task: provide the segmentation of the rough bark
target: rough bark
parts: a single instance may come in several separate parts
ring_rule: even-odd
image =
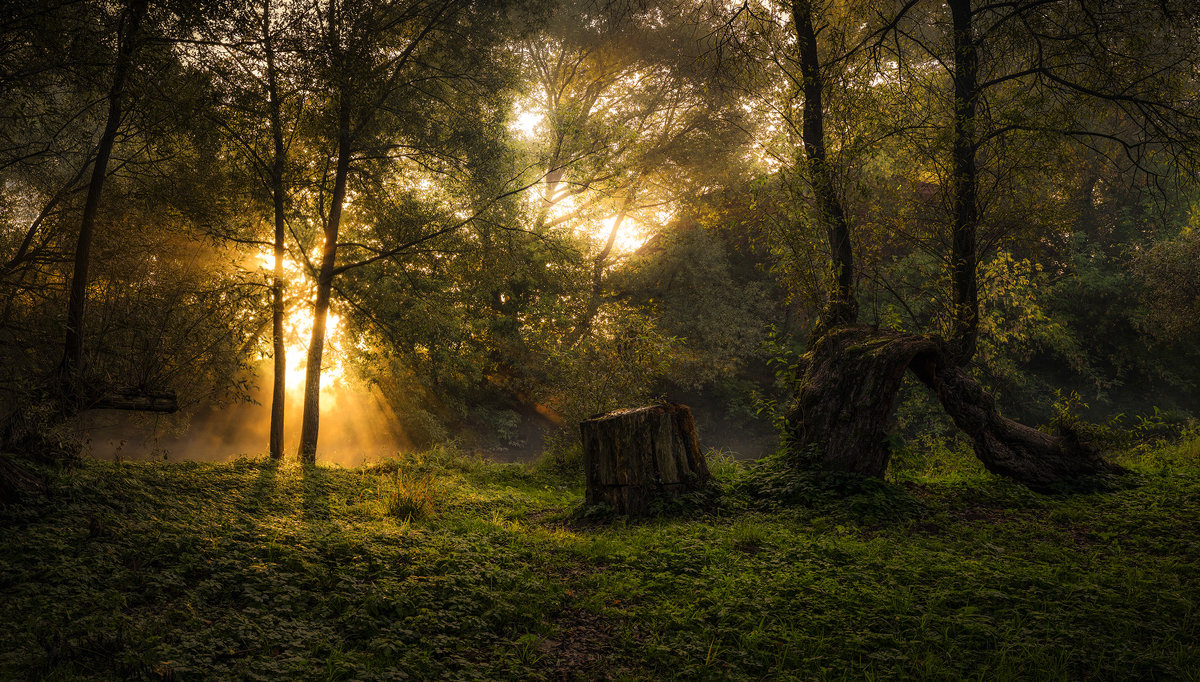
[[[330,209],[325,228],[323,252],[317,280],[313,312],[313,327],[306,364],[304,397],[299,454],[301,461],[306,464],[315,464],[319,427],[321,367],[333,278],[335,273],[337,241],[349,172],[351,149],[350,110],[347,98],[349,93],[342,93],[339,114],[338,154]]]
[[[919,354],[910,365],[916,376],[937,395],[942,406],[962,431],[971,437],[975,453],[990,472],[1016,480],[1035,490],[1052,490],[1099,475],[1124,473],[1123,469],[1105,460],[1096,448],[1083,441],[1077,433],[1065,430],[1055,435],[1038,430],[1004,417],[997,411],[993,397],[952,360],[946,348],[938,343],[935,351]]]
[[[884,332],[864,327],[843,327],[827,331],[810,350],[796,401],[788,415],[787,447],[796,466],[827,472],[848,472],[882,478],[890,458],[889,427],[902,378],[908,369],[934,393],[958,427],[971,438],[975,453],[989,471],[1018,481],[1035,490],[1048,490],[1089,477],[1122,471],[1072,433],[1052,435],[1018,423],[999,414],[993,398],[959,366],[949,345],[938,339],[918,335]]]
[[[269,452],[272,459],[281,459],[283,455],[284,426],[286,393],[286,344],[284,326],[284,305],[285,285],[283,271],[286,229],[285,216],[284,173],[286,160],[275,56],[270,27],[271,6],[268,0],[263,11],[263,34],[268,80],[269,115],[273,140],[274,154],[270,180],[274,211],[272,306],[273,376],[273,389],[269,438]]]
[[[814,196],[819,221],[826,231],[831,254],[833,275],[824,322],[831,326],[854,324],[857,318],[858,306],[853,287],[854,280],[853,257],[849,228],[843,207],[836,193],[832,172],[828,163],[824,130],[823,85],[811,6],[808,1],[794,1],[792,5],[793,23],[796,32],[804,96],[803,108],[802,137],[807,172]]]
[[[86,409],[105,409],[165,413],[169,414],[178,411],[177,394],[173,391],[155,391],[132,389],[120,389],[104,393],[85,404]]]
[[[65,396],[76,395],[80,389],[83,359],[84,315],[91,246],[94,239],[95,225],[109,160],[121,122],[126,81],[132,68],[141,24],[148,7],[148,0],[133,0],[125,12],[118,38],[118,51],[108,95],[108,109],[105,127],[98,144],[76,244],[67,315],[64,354],[58,371]]]
[[[787,420],[787,445],[795,464],[802,467],[883,477],[890,455],[888,430],[903,377],[909,363],[918,351],[929,346],[923,337],[881,334],[864,327],[841,327],[828,330],[817,340],[806,359],[805,371]]]
[[[699,488],[710,478],[699,444],[694,422],[688,407],[676,403],[616,411],[586,419],[580,426],[587,489],[586,500],[588,504],[608,503],[620,514],[644,515],[649,512],[654,501]]]
[[[948,0],[953,23],[954,65],[953,84],[954,90],[953,173],[952,177],[953,209],[952,245],[953,321],[952,339],[957,363],[966,365],[974,355],[978,334],[979,311],[976,248],[978,223],[976,145],[976,111],[979,95],[977,80],[978,59],[971,4],[971,0]]]

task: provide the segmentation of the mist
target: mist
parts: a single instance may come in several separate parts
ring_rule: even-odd
[[[246,402],[220,405],[202,405],[182,414],[165,417],[107,410],[96,410],[84,413],[79,426],[85,454],[99,459],[225,462],[241,456],[266,455],[269,439],[271,389],[269,362],[264,362]],[[400,421],[378,388],[347,374],[324,382],[321,393],[321,444],[317,459],[320,463],[345,467],[353,467],[412,450],[412,444],[400,428]],[[285,442],[284,452],[290,457],[298,448],[303,395],[299,385],[288,385],[287,396]]]

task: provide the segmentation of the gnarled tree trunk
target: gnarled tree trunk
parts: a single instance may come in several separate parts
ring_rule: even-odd
[[[591,504],[608,503],[621,514],[643,515],[649,512],[653,501],[699,488],[710,478],[704,458],[700,451],[694,421],[688,407],[676,403],[615,411],[585,420],[580,426],[587,486],[586,503]]]
[[[818,339],[809,353],[796,400],[787,417],[787,446],[796,466],[828,472],[849,472],[881,478],[885,472],[890,455],[888,430],[904,373],[909,370],[936,394],[944,409],[971,439],[975,453],[989,471],[1017,480],[1035,490],[1046,490],[1075,480],[1122,471],[1071,432],[1055,436],[1023,425],[1000,415],[992,397],[958,365],[947,345],[939,339],[852,326],[831,329]]]

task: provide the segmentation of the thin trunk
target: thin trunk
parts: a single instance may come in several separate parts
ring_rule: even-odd
[[[338,231],[340,224],[350,162],[351,148],[350,111],[347,94],[342,92],[339,107],[338,153],[331,205],[325,230],[325,238],[313,310],[313,329],[307,357],[303,411],[299,455],[303,464],[315,464],[319,422],[321,367],[328,311],[335,267]]]
[[[74,268],[71,282],[63,356],[58,374],[66,397],[80,392],[83,360],[84,314],[91,246],[94,238],[95,223],[109,161],[122,116],[125,85],[132,66],[141,22],[148,8],[148,0],[132,0],[123,18],[123,27],[118,30],[118,50],[108,97],[109,108],[105,127],[98,146],[81,221],[74,259]]]
[[[954,99],[953,192],[954,219],[952,237],[953,326],[951,337],[955,348],[956,361],[965,366],[974,356],[978,334],[979,314],[976,243],[978,219],[975,131],[976,106],[978,101],[977,74],[978,62],[970,0],[947,0],[953,19],[954,64]]]
[[[568,338],[567,345],[572,346],[586,335],[599,310],[600,305],[604,270],[609,256],[615,245],[616,237],[632,203],[633,199],[632,195],[627,195],[615,219],[604,247],[594,260],[592,278],[592,286],[588,304],[575,329]]]
[[[274,266],[272,287],[273,361],[273,391],[269,443],[270,456],[274,459],[283,458],[284,416],[286,393],[286,345],[284,335],[284,304],[285,284],[283,274],[283,263],[285,255],[285,204],[284,185],[285,153],[281,112],[273,47],[270,35],[270,1],[264,5],[264,41],[268,77],[269,113],[274,145],[274,155],[271,176],[271,187],[274,209]]]
[[[852,245],[845,213],[835,191],[832,173],[828,165],[823,122],[822,80],[810,2],[792,2],[793,21],[797,36],[804,95],[802,137],[808,172],[820,221],[827,231],[833,269],[833,278],[824,322],[829,326],[852,324],[857,320],[857,303],[853,288],[854,278]]]

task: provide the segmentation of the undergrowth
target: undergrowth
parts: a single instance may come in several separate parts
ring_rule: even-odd
[[[864,679],[1195,679],[1200,673],[1200,538],[1200,449],[1194,430],[1181,439],[1127,451],[1121,461],[1139,472],[1136,485],[1105,493],[1045,496],[977,470],[946,471],[923,460],[887,481],[796,476],[776,457],[745,465],[722,452],[708,456],[717,486],[664,503],[653,518],[635,521],[595,510],[573,515],[584,492],[576,480],[544,468],[497,465],[447,447],[358,469],[308,468],[249,458],[226,464],[88,462],[71,470],[41,470],[47,490],[0,510],[0,679]]]

